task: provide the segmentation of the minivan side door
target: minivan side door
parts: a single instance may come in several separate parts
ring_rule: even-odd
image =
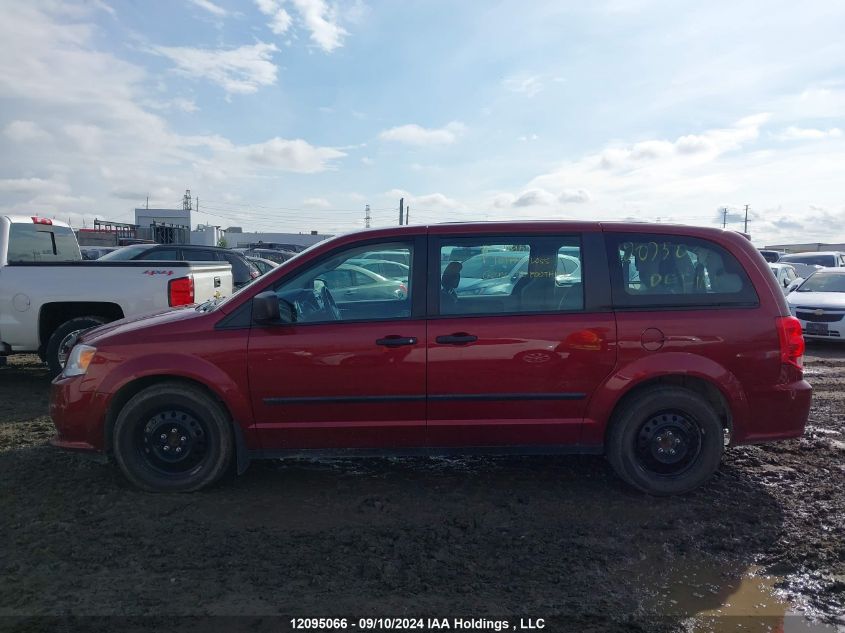
[[[248,355],[250,390],[254,414],[263,449],[269,452],[294,449],[422,447],[425,440],[425,402],[426,324],[424,316],[425,292],[425,236],[341,247],[287,274],[274,287],[283,313],[295,315],[293,322],[251,325]],[[372,299],[346,298],[340,280],[348,271],[347,260],[387,249],[405,251],[413,265],[409,284],[394,283],[397,290]]]
[[[609,276],[600,231],[560,235],[507,235],[459,236],[433,226],[429,239],[428,416],[427,436],[429,445],[485,447],[509,445],[526,446],[577,445],[589,397],[612,371],[616,360],[616,322],[610,303]],[[481,251],[470,259],[450,261],[444,267],[440,260],[471,249]],[[517,270],[511,264],[516,252],[525,254],[529,265]],[[572,262],[560,254],[580,260],[580,275],[572,275]],[[465,265],[474,281],[461,285],[460,273]]]

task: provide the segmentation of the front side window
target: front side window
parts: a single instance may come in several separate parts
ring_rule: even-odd
[[[466,238],[452,240],[442,239],[439,245],[439,315],[485,314],[510,314],[528,312],[550,312],[583,309],[583,292],[581,282],[581,246],[577,237],[548,237],[505,239],[500,237],[481,240]]]
[[[282,308],[283,313],[292,312],[295,323],[320,323],[336,321],[380,320],[409,318],[411,313],[411,266],[406,280],[398,280],[381,275],[358,264],[363,260],[377,259],[378,251],[390,250],[409,262],[413,261],[413,244],[402,242],[352,248],[330,257],[278,285],[274,289],[281,301],[285,302]]]
[[[723,248],[707,240],[673,235],[633,234],[607,234],[607,241],[614,303],[619,307],[672,307],[722,305],[734,306],[756,305],[758,301],[756,293],[746,273],[734,257]]]

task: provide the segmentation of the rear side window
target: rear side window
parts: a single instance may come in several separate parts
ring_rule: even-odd
[[[7,261],[12,262],[65,261],[76,261],[82,258],[76,239],[71,229],[67,227],[38,224],[19,224],[10,225]]]
[[[439,301],[438,314],[444,316],[513,314],[539,312],[578,311],[584,306],[581,278],[581,249],[579,237],[571,236],[553,236],[508,238],[492,237],[486,238],[441,238],[434,261],[439,263]]]
[[[723,248],[708,240],[674,235],[644,234],[607,234],[606,238],[612,283],[613,300],[616,307],[664,308],[705,306],[754,306],[758,304],[758,297],[745,271],[734,257]]]

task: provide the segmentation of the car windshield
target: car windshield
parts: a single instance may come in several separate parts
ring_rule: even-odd
[[[831,267],[836,265],[836,257],[833,255],[788,255],[781,258],[781,262],[797,263],[820,266]]]
[[[810,277],[799,287],[798,292],[837,292],[841,293],[845,292],[845,274],[839,273],[816,273]]]
[[[135,245],[123,247],[109,253],[99,258],[100,261],[126,261],[131,260],[142,254],[151,248],[152,245],[146,244],[144,245]]]

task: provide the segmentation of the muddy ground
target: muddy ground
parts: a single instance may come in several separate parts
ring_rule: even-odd
[[[253,616],[247,619],[205,620],[205,624],[226,622],[224,629],[283,630],[286,620],[256,620],[254,616],[382,616],[546,618],[546,630],[736,630],[844,630],[845,623],[845,347],[810,347],[806,372],[816,391],[808,431],[803,439],[771,445],[730,449],[712,483],[689,495],[665,499],[649,498],[624,487],[601,457],[561,457],[442,459],[378,459],[359,461],[254,463],[246,474],[197,495],[153,495],[132,490],[115,467],[57,451],[45,445],[53,430],[47,414],[48,377],[34,357],[16,357],[0,373],[0,617],[0,627],[36,630],[81,622],[88,631],[142,622],[163,629],[192,622],[175,616]],[[739,588],[748,583],[750,569],[777,586],[779,598],[753,598],[744,605]],[[817,622],[783,615],[785,609],[798,607]],[[734,613],[710,619],[705,614],[732,602],[740,604],[716,613]],[[136,620],[105,620],[83,616],[145,616]],[[75,616],[77,620],[44,620],[42,616]]]

